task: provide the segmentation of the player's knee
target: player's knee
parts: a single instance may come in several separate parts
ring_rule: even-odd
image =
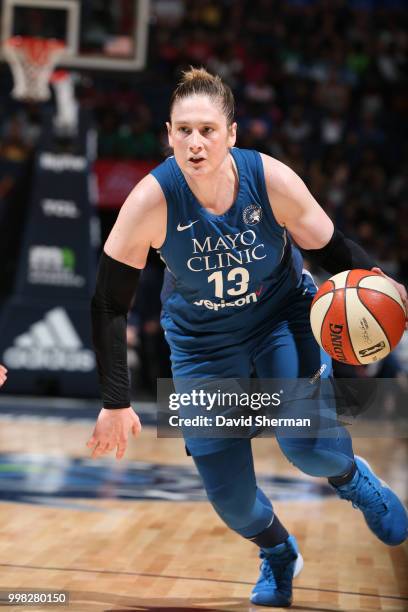
[[[221,489],[216,489],[218,490],[207,492],[208,498],[214,509],[223,521],[232,529],[236,530],[245,526],[250,519],[254,503],[255,500],[250,497],[241,499],[236,495],[225,490]]]
[[[241,495],[238,490],[227,490],[223,488],[213,491],[207,492],[208,499],[219,516],[227,525],[227,526],[245,537],[252,535],[263,529],[265,525],[269,522],[272,514],[272,506],[270,502],[258,487],[255,495]]]
[[[281,446],[285,455],[293,465],[303,472],[311,476],[320,477],[328,477],[338,475],[347,472],[353,460],[346,453],[320,448],[315,448],[289,443]]]

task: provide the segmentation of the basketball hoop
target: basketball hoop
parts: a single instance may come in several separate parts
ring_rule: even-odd
[[[16,99],[30,101],[46,101],[50,96],[50,91],[48,85],[51,74],[55,66],[65,49],[65,44],[61,40],[32,37],[13,36],[5,41],[3,47],[4,55],[10,65],[14,81],[14,88],[11,95]]]

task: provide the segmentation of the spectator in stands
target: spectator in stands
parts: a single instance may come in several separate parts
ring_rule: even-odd
[[[135,139],[135,146],[123,145],[117,156],[147,158],[154,154],[158,159],[167,154],[154,116],[154,131],[138,119],[138,107],[157,108],[157,83],[149,83],[150,75],[160,74],[160,83],[172,84],[183,66],[202,64],[221,75],[235,90],[240,131],[239,146],[259,149],[292,166],[313,189],[329,212],[346,231],[352,230],[357,241],[364,240],[362,220],[367,214],[376,234],[381,226],[381,240],[375,238],[370,246],[374,255],[391,254],[395,262],[387,261],[401,280],[408,279],[408,255],[405,216],[407,195],[405,174],[408,156],[404,129],[405,105],[403,87],[407,61],[406,16],[398,3],[362,2],[321,3],[313,0],[278,3],[271,0],[254,0],[250,2],[173,0],[166,2],[158,0],[154,5],[154,21],[151,31],[150,53],[146,75],[139,75],[134,91],[145,99],[135,100],[115,123],[112,131]],[[100,156],[111,153],[110,139],[116,138],[108,131],[103,113],[99,113],[101,130]],[[108,96],[101,84],[99,102],[108,114],[112,113],[115,89]],[[398,236],[393,235],[390,228],[397,220]],[[273,20],[265,20],[264,16],[273,12]]]

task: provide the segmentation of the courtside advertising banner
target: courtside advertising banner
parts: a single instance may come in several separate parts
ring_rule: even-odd
[[[81,155],[59,154],[43,151],[37,155],[34,176],[32,198],[24,238],[17,279],[16,293],[30,298],[73,299],[89,299],[93,271],[90,241],[89,165],[87,158]]]
[[[0,361],[10,370],[7,385],[7,393],[51,395],[59,396],[96,397],[98,393],[95,356],[91,346],[89,302],[68,302],[58,305],[51,301],[25,300],[14,298],[6,304],[0,322]]]

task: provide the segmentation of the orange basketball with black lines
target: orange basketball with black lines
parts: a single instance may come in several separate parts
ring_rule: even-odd
[[[321,285],[312,302],[310,316],[312,331],[318,343],[330,356],[338,361],[352,365],[366,365],[383,359],[395,348],[402,336],[405,326],[405,309],[399,294],[390,281],[375,272],[359,269],[355,269],[336,274]]]

